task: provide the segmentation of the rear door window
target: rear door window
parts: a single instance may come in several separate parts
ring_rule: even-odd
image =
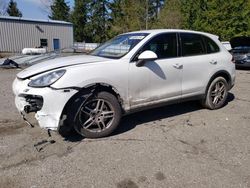
[[[181,42],[182,52],[182,56],[190,56],[206,54],[206,51],[203,40],[201,35],[197,34],[187,33],[180,33]]]

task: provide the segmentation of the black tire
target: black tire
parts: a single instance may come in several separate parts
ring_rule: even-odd
[[[74,127],[77,133],[87,138],[97,138],[104,137],[109,135],[116,129],[119,124],[121,117],[122,113],[121,111],[121,107],[116,97],[110,93],[102,91],[98,93],[94,96],[90,97],[85,101],[80,104],[78,108],[79,109],[74,119]]]
[[[63,125],[59,127],[58,132],[61,136],[66,138],[71,136],[75,134],[76,134],[76,132],[74,128],[72,128],[74,127],[67,124],[65,125]]]
[[[206,108],[210,109],[211,110],[218,109],[222,107],[226,104],[226,100],[228,95],[228,89],[229,89],[227,81],[222,77],[217,77],[211,82],[207,90],[205,99],[203,100],[202,101],[202,105]]]

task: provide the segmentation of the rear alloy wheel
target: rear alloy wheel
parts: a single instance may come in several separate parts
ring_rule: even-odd
[[[80,134],[85,137],[90,138],[97,138],[107,136],[113,132],[116,128],[118,125],[121,118],[121,108],[119,103],[116,97],[113,95],[107,92],[99,92],[96,97],[92,97],[85,102],[84,104],[80,105],[80,108],[78,114],[76,115],[75,122],[75,130]]]
[[[212,110],[220,108],[225,105],[228,94],[228,84],[226,80],[222,77],[216,77],[211,83],[207,91],[206,97],[203,102],[204,107],[205,107]]]

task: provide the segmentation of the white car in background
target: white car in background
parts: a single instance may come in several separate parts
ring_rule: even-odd
[[[205,108],[212,109],[217,109],[225,105],[228,93],[235,83],[235,65],[232,60],[232,56],[223,46],[215,35],[201,32],[182,30],[147,30],[122,34],[105,43],[88,55],[75,56],[59,58],[40,63],[30,67],[19,73],[13,84],[13,90],[16,96],[15,100],[18,110],[24,115],[31,112],[36,112],[35,116],[39,123],[40,127],[51,130],[57,130],[63,135],[69,132],[73,128],[80,134],[86,137],[93,138],[107,136],[115,130],[119,123],[122,115],[136,111],[186,100],[201,100]]]
[[[221,42],[225,48],[229,51],[233,50],[232,49],[231,45],[229,41],[225,41]]]

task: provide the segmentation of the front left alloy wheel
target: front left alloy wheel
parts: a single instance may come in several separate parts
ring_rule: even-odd
[[[107,136],[113,132],[117,127],[120,121],[121,117],[121,108],[119,103],[116,97],[110,93],[106,92],[98,92],[96,96],[90,97],[86,102],[85,100],[83,104],[81,104],[79,109],[75,117],[75,123],[74,121],[75,126],[74,126],[76,131],[83,136],[89,138],[98,138],[102,137]]]

